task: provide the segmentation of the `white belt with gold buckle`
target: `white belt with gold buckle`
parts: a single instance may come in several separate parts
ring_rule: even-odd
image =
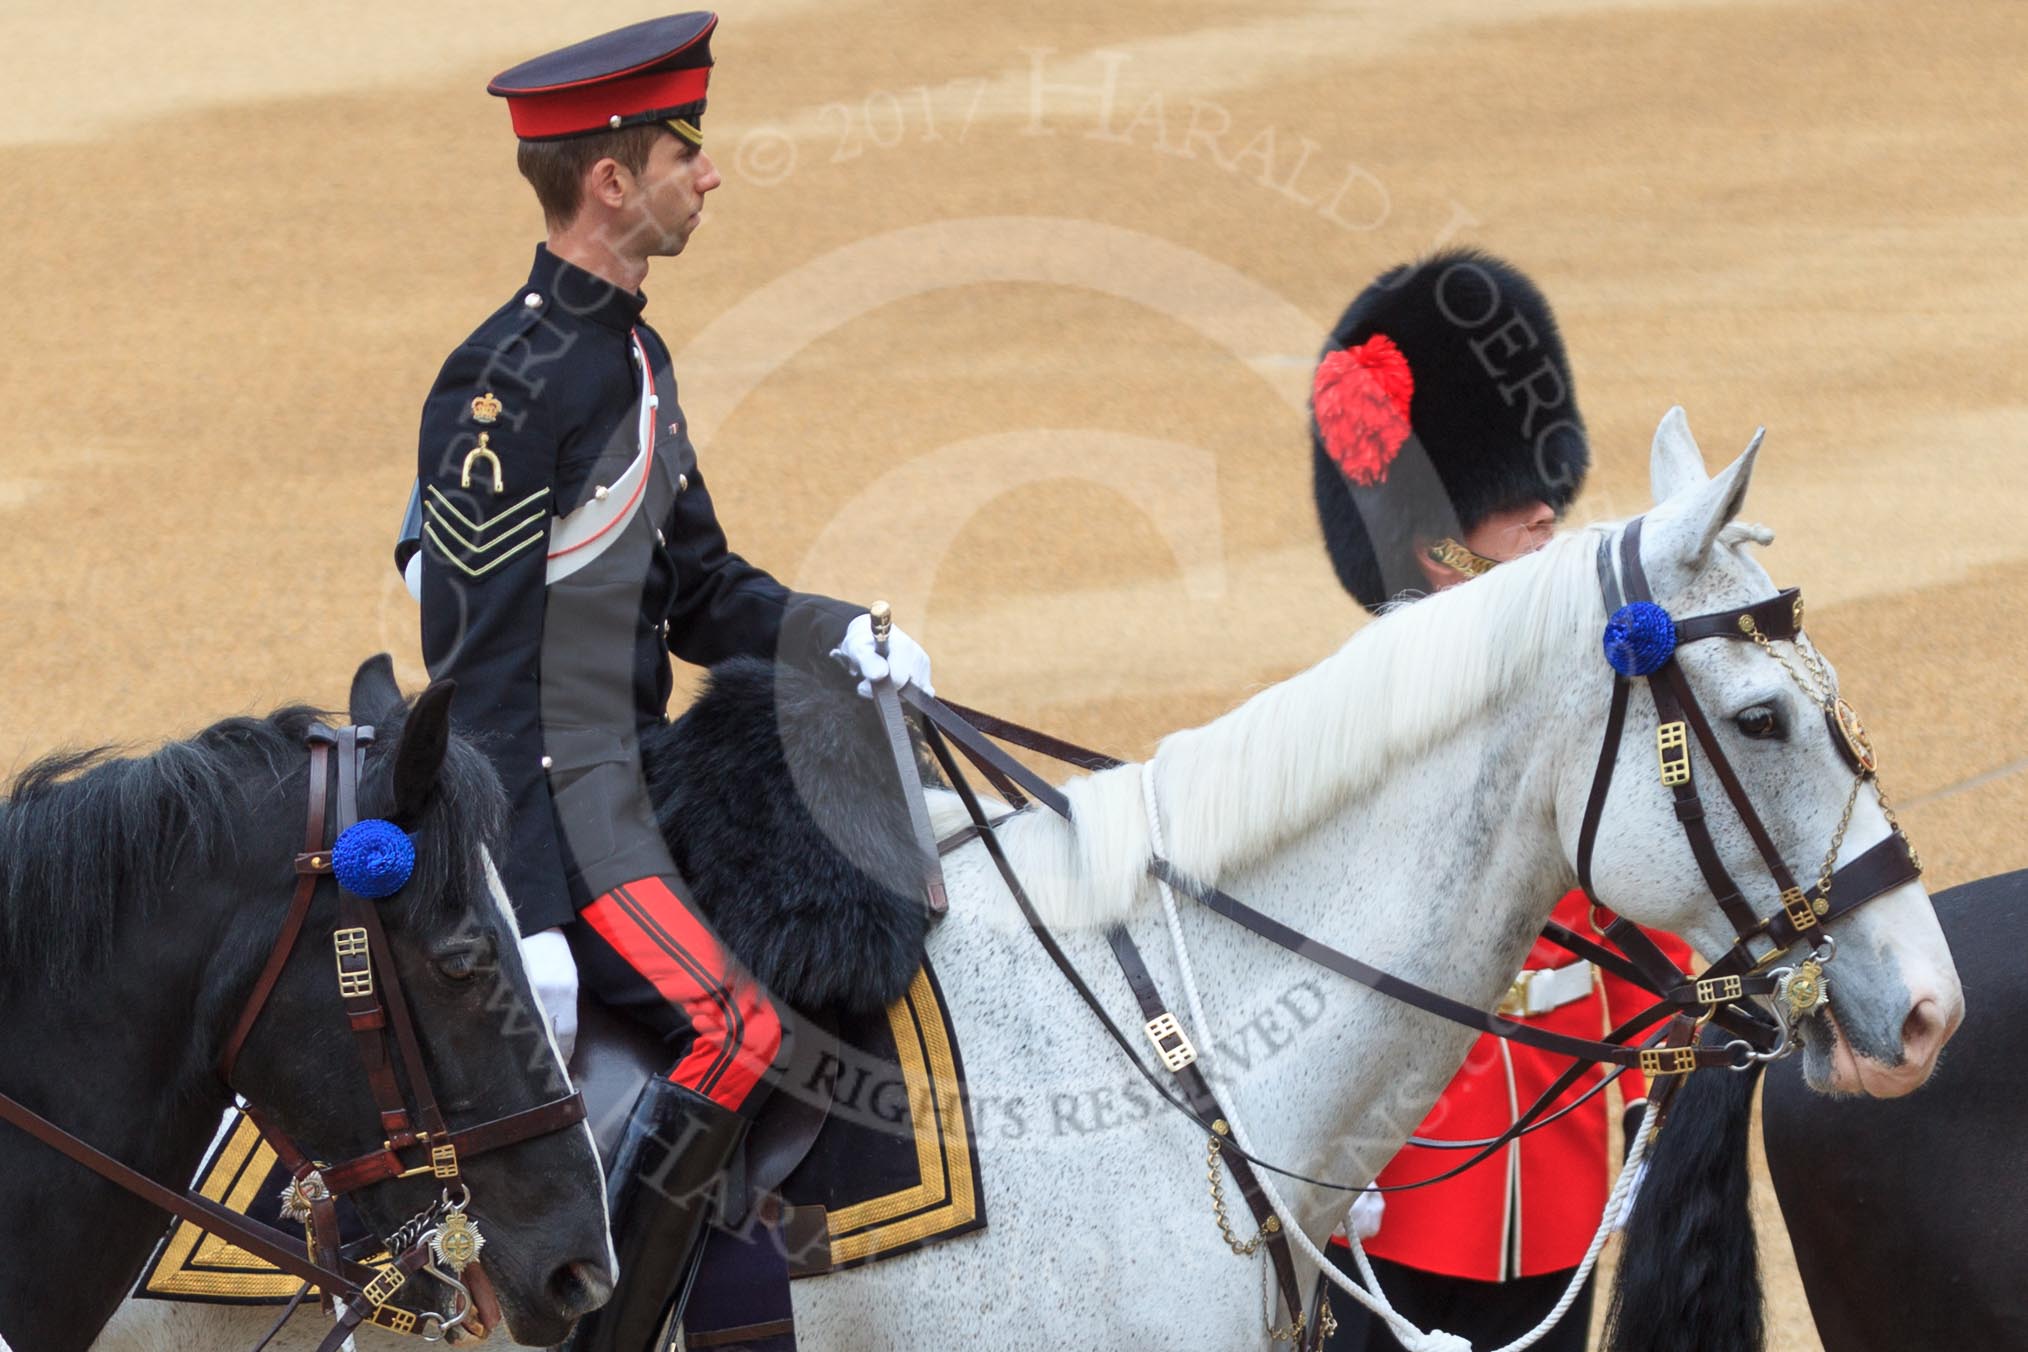
[[[1580,961],[1561,968],[1524,970],[1517,975],[1500,1002],[1496,1013],[1507,1018],[1539,1016],[1587,997],[1593,991],[1593,966],[1590,962]]]

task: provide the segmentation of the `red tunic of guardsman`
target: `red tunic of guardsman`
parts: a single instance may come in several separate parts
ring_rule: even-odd
[[[1606,1095],[1600,1093],[1556,1121],[1507,1145],[1490,1160],[1438,1185],[1387,1194],[1382,1225],[1365,1244],[1368,1254],[1427,1272],[1488,1283],[1566,1273],[1579,1265],[1603,1214],[1611,1171]],[[1433,1140],[1491,1139],[1506,1131],[1570,1066],[1570,1059],[1484,1034],[1414,1135]],[[1594,1039],[1654,1005],[1651,993],[1539,939],[1499,1008],[1500,1014],[1548,1031]],[[1375,1180],[1384,1187],[1412,1182],[1446,1172],[1470,1153],[1409,1146],[1403,1148]],[[1591,933],[1584,894],[1574,890],[1559,902],[1551,918],[1580,933]],[[1645,1103],[1646,1086],[1638,1070],[1627,1070],[1617,1082],[1628,1110]],[[1671,935],[1653,934],[1659,946],[1681,968],[1690,963],[1689,947]],[[1568,1105],[1611,1069],[1602,1067],[1557,1101]]]
[[[1546,299],[1519,269],[1481,252],[1454,250],[1385,273],[1352,302],[1327,339],[1313,384],[1313,472],[1318,514],[1333,565],[1346,589],[1369,610],[1456,585],[1545,544],[1581,486],[1591,458],[1562,341]],[[1448,1182],[1412,1191],[1365,1195],[1351,1215],[1394,1308],[1420,1327],[1441,1327],[1485,1348],[1503,1344],[1532,1328],[1559,1298],[1599,1223],[1609,1178],[1606,1100],[1600,1095]],[[1482,1140],[1498,1137],[1571,1065],[1568,1059],[1483,1035],[1416,1135],[1433,1139]],[[1651,998],[1545,941],[1537,942],[1502,1011],[1534,1025],[1591,1039],[1653,1003]],[[1329,1352],[1377,1352],[1398,1347],[1384,1324],[1341,1299]],[[1454,1168],[1472,1152],[1406,1147],[1378,1176],[1382,1186],[1422,1180]],[[1589,1287],[1577,1307],[1539,1344],[1543,1352],[1583,1352]],[[1575,892],[1557,905],[1555,918],[1585,933],[1585,900]],[[1636,1106],[1645,1092],[1631,1073],[1619,1083]],[[1681,943],[1656,936],[1680,965],[1689,955]],[[1349,1272],[1351,1257],[1341,1238],[1331,1254]],[[1564,1103],[1599,1081],[1588,1075]]]
[[[638,735],[667,716],[671,655],[702,665],[742,654],[820,669],[837,657],[863,679],[928,685],[928,659],[897,629],[880,652],[863,608],[790,590],[728,548],[680,402],[669,350],[643,317],[649,259],[682,253],[720,180],[701,133],[716,15],[696,12],[638,23],[511,68],[488,86],[509,105],[521,171],[535,189],[549,230],[525,282],[446,359],[422,411],[417,490],[398,559],[421,602],[422,645],[432,676],[457,681],[453,720],[489,750],[512,801],[501,871],[524,933],[522,958],[566,1049],[574,1028],[578,973],[601,1000],[645,1022],[668,1042],[674,1068],[645,1089],[607,1171],[620,1281],[611,1303],[582,1322],[571,1346],[584,1352],[646,1352],[680,1295],[722,1171],[768,1089],[784,1035],[773,1001],[690,906],[661,834],[642,774]]]

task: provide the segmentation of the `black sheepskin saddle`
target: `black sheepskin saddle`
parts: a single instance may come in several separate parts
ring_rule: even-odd
[[[736,956],[779,999],[804,1011],[881,1011],[901,998],[922,962],[929,918],[922,892],[922,869],[894,759],[874,705],[840,682],[756,659],[737,658],[713,668],[707,686],[682,717],[642,739],[643,765],[660,826],[693,902]]]
[[[982,1176],[956,1036],[924,948],[929,924],[920,860],[897,768],[876,708],[843,682],[760,661],[739,659],[714,667],[705,689],[678,721],[643,738],[643,763],[661,827],[690,899],[749,970],[794,1013],[787,1018],[789,1063],[741,1155],[730,1168],[733,1221],[713,1228],[684,1324],[695,1346],[788,1314],[786,1279],[839,1271],[977,1231],[986,1224]],[[759,1230],[744,1221],[755,1214],[773,1217]]]

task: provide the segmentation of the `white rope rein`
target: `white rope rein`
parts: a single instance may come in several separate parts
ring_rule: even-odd
[[[1344,1274],[1320,1251],[1282,1198],[1269,1172],[1258,1171],[1258,1184],[1289,1238],[1326,1278],[1385,1322],[1407,1352],[1474,1352],[1469,1341],[1437,1328],[1424,1332],[1396,1311],[1385,1297],[1358,1236],[1348,1231],[1348,1242],[1358,1268],[1370,1291]],[[1643,1129],[1611,1189],[1599,1227],[1562,1297],[1537,1326],[1496,1352],[1523,1352],[1553,1329],[1575,1303],[1607,1239],[1618,1226],[1630,1183],[1638,1178],[1651,1133]],[[1165,879],[1156,878],[1182,984],[1200,1048],[1210,1050],[1210,1030],[1183,935],[1173,889]],[[1152,850],[1156,858],[1166,857],[1154,775],[1154,758],[1141,766],[1141,781]],[[1257,1154],[1230,1092],[1221,1107],[1236,1144],[1250,1154]]]

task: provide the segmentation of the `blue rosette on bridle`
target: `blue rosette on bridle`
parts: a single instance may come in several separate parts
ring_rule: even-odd
[[[1608,663],[1620,676],[1645,677],[1660,669],[1671,657],[1677,644],[1676,627],[1668,612],[1653,602],[1640,601],[1623,605],[1609,617],[1603,632],[1603,652]]]
[[[332,850],[332,871],[342,887],[360,897],[375,900],[391,896],[405,885],[414,872],[416,858],[414,845],[408,834],[395,824],[383,819],[364,819],[341,832]]]

